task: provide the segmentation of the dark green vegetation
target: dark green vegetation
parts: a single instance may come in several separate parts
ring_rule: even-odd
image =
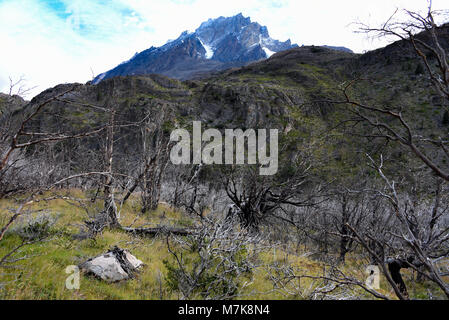
[[[353,123],[345,122],[353,117],[350,105],[334,103],[344,99],[341,89],[342,83],[358,78],[351,90],[351,96],[368,104],[374,104],[394,108],[401,105],[404,114],[419,134],[432,133],[437,136],[446,132],[445,110],[441,106],[441,99],[425,79],[426,75],[418,72],[422,65],[408,44],[395,43],[385,48],[362,55],[357,55],[320,47],[305,47],[284,51],[267,60],[214,75],[202,80],[180,81],[157,75],[126,77],[118,77],[106,80],[97,85],[77,85],[69,100],[107,108],[114,105],[120,115],[120,121],[127,123],[141,119],[148,113],[168,112],[171,118],[167,122],[167,129],[191,125],[191,120],[201,120],[204,126],[218,128],[278,128],[282,131],[281,140],[288,144],[287,150],[314,144],[313,153],[319,165],[314,167],[315,173],[336,176],[357,175],[356,167],[366,160],[364,153],[374,154],[384,146],[385,141],[353,136]],[[54,125],[70,128],[93,128],[105,121],[106,115],[76,105],[63,109],[63,102],[52,105],[39,121],[41,128]],[[140,142],[131,129],[120,129],[129,134],[118,142],[117,152],[123,152],[123,156],[128,156]],[[26,110],[73,85],[67,84],[47,90],[32,100]],[[406,167],[402,155],[403,151],[392,145],[392,152],[399,166]],[[50,116],[52,108],[58,108],[64,115]],[[62,117],[70,119],[61,123],[56,117]]]

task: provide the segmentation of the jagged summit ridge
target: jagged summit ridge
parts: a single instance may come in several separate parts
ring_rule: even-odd
[[[282,42],[275,40],[270,37],[266,26],[262,26],[256,22],[252,22],[249,17],[245,18],[241,13],[231,18],[220,17],[216,19],[210,19],[206,22],[202,23],[199,28],[195,30],[195,33],[202,43],[208,55],[206,58],[215,59],[221,61],[231,61],[237,59],[239,54],[244,54],[244,51],[253,50],[259,46],[265,54],[265,59],[274,53],[288,49],[292,47],[291,41],[289,40]],[[223,54],[222,48],[228,43],[236,43],[241,45],[240,50],[235,50],[235,56]]]
[[[187,79],[206,72],[222,70],[231,67],[235,67],[270,57],[274,53],[296,47],[296,43],[292,45],[290,40],[283,42],[273,39],[269,35],[267,27],[253,21],[240,13],[232,17],[220,17],[203,22],[194,32],[183,31],[177,39],[170,41],[160,47],[152,47],[133,56],[130,60],[123,62],[113,69],[99,75],[93,80],[94,84],[111,77],[123,75],[138,75],[156,73],[180,79]]]

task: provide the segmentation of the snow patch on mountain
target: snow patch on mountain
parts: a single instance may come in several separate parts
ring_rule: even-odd
[[[214,54],[214,50],[211,46],[204,43],[203,42],[200,38],[198,38],[201,44],[206,51],[205,57],[206,59],[210,59],[212,58]]]
[[[272,55],[276,53],[277,52],[272,51],[265,47],[262,48],[265,53],[267,57],[268,58],[272,56]]]

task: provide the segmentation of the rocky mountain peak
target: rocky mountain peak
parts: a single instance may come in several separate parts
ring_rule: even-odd
[[[122,63],[113,69],[96,77],[93,82],[94,84],[111,77],[123,75],[138,75],[156,73],[179,79],[188,79],[202,73],[222,70],[227,68],[241,66],[251,62],[268,58],[277,52],[297,47],[296,43],[292,45],[290,40],[283,42],[271,38],[267,27],[251,21],[250,17],[244,17],[242,13],[229,17],[220,17],[203,22],[194,32],[183,31],[176,40],[170,41],[158,48],[152,47],[137,54],[129,60]]]

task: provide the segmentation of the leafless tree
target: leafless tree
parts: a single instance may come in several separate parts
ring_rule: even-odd
[[[26,83],[27,81],[23,74],[18,78],[20,79],[14,80],[10,75],[9,80],[9,86],[8,95],[12,96],[15,95],[22,97],[25,97],[30,94],[30,92],[36,88],[38,86],[29,87]]]
[[[286,206],[299,207],[310,206],[318,202],[319,193],[310,192],[310,186],[307,186],[309,174],[310,165],[308,164],[309,158],[298,158],[291,168],[293,171],[281,178],[268,176],[259,176],[257,167],[251,166],[247,166],[237,169],[233,167],[225,171],[223,177],[226,192],[233,205],[228,212],[229,216],[238,216],[243,228],[255,231],[257,232],[261,223],[265,220],[272,218],[282,218],[285,212]]]
[[[154,116],[145,123],[141,130],[143,145],[143,162],[146,166],[142,172],[141,184],[142,194],[141,192],[142,208],[141,210],[143,213],[149,210],[154,210],[157,208],[160,198],[162,179],[168,164],[169,164],[169,148],[171,144],[168,137],[168,133],[164,131],[163,127],[169,116],[165,114],[166,110],[162,110],[159,114]]]
[[[385,239],[373,237],[372,239],[381,250],[379,254],[374,252],[358,232],[350,226],[358,240],[363,246],[375,256],[385,275],[400,299],[408,299],[408,293],[400,272],[400,268],[411,268],[426,278],[436,283],[449,298],[449,284],[443,279],[441,271],[438,266],[438,260],[447,259],[449,253],[448,240],[449,225],[447,215],[447,207],[442,206],[442,197],[447,198],[446,194],[442,195],[442,182],[436,178],[436,186],[432,205],[423,199],[419,199],[417,193],[407,194],[399,194],[397,183],[386,176],[383,170],[383,160],[381,156],[379,164],[370,158],[373,166],[385,183],[385,189],[376,191],[388,201],[391,209],[388,220],[393,220],[394,227],[387,231],[392,239]],[[390,252],[390,256],[385,256],[386,252]]]
[[[369,156],[369,164],[378,174],[380,181],[372,178],[370,187],[359,188],[358,192],[367,192],[382,199],[383,203],[379,209],[364,217],[364,222],[358,226],[348,221],[344,230],[350,231],[351,239],[361,245],[370,256],[373,263],[377,264],[399,299],[409,299],[409,294],[400,272],[401,268],[411,268],[423,277],[437,284],[444,294],[448,295],[448,285],[444,280],[438,264],[448,258],[447,243],[448,224],[446,210],[441,200],[446,195],[442,188],[449,179],[446,168],[449,155],[447,148],[447,133],[440,130],[437,137],[422,130],[414,119],[412,111],[405,106],[378,105],[370,101],[363,101],[363,97],[356,97],[356,86],[367,79],[360,77],[342,85],[343,100],[338,102],[348,106],[347,110],[354,114],[352,131],[361,136],[373,140],[382,140],[404,148],[409,151],[407,160],[408,165],[412,167],[420,162],[423,166],[417,170],[410,168],[409,178],[385,174],[384,159],[381,154],[379,162]],[[380,37],[394,37],[413,53],[423,66],[427,76],[424,80],[428,81],[442,100],[442,109],[449,101],[449,72],[447,56],[447,25],[438,26],[435,21],[435,16],[443,13],[433,11],[430,2],[426,14],[403,10],[409,20],[397,20],[399,11],[395,12],[385,24],[377,28],[361,24],[360,31]],[[435,188],[432,193],[428,190],[419,192],[412,180],[421,182],[423,188],[434,181]],[[373,130],[367,132],[366,125]],[[384,149],[384,153],[390,149]]]
[[[251,275],[261,264],[258,255],[262,250],[267,249],[260,236],[248,233],[247,231],[236,228],[236,224],[226,219],[221,219],[214,215],[212,218],[203,218],[195,232],[186,237],[167,237],[167,247],[174,260],[165,262],[169,271],[168,280],[170,288],[181,293],[180,299],[194,299],[200,297],[205,299],[226,300],[244,296],[242,291],[247,287],[252,284]],[[249,280],[244,281],[245,277]]]
[[[414,155],[418,159],[431,169],[434,173],[443,179],[449,182],[449,174],[444,163],[449,159],[448,143],[447,134],[435,138],[433,135],[425,136],[416,128],[416,124],[410,119],[404,106],[390,107],[373,105],[353,98],[351,90],[356,83],[365,79],[359,78],[342,85],[342,92],[345,98],[341,103],[352,106],[351,111],[358,117],[358,121],[369,124],[376,129],[370,136],[374,138],[382,138],[396,142],[410,150]],[[397,10],[388,21],[379,28],[375,28],[361,24],[360,31],[380,37],[392,36],[408,44],[410,49],[415,53],[425,67],[427,79],[446,104],[446,109],[449,101],[449,69],[447,53],[448,45],[446,31],[449,25],[440,26],[436,25],[434,17],[445,12],[433,12],[430,0],[428,10],[425,15],[408,10],[404,10],[409,19],[408,21],[396,21]]]

